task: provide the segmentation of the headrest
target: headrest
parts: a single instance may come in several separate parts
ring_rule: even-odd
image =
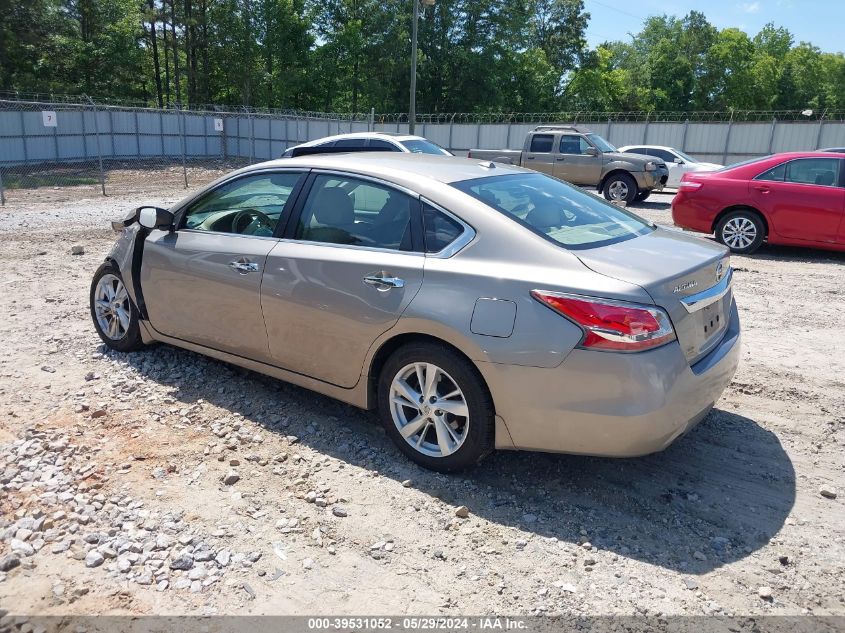
[[[320,224],[326,226],[341,226],[354,224],[354,208],[353,203],[349,196],[341,189],[337,187],[322,189],[318,194],[314,203],[314,219]]]

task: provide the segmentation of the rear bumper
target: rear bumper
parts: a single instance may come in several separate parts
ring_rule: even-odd
[[[690,367],[677,341],[651,351],[634,354],[607,353],[575,349],[557,368],[538,368],[488,363],[479,364],[491,390],[498,415],[504,420],[515,448],[520,449],[620,457],[638,456],[662,450],[704,418],[733,378],[740,356],[740,328],[738,312],[734,302],[728,327],[721,342],[704,358]]]
[[[694,198],[687,195],[680,190],[673,199],[671,205],[671,210],[673,222],[678,227],[692,230],[708,234],[713,232],[713,222],[715,218],[715,214],[710,208]]]

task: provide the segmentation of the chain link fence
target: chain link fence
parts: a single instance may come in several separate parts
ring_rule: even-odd
[[[100,195],[127,195],[161,193],[202,185],[235,168],[281,156],[287,147],[325,136],[351,132],[374,131],[408,133],[408,114],[349,114],[216,106],[159,109],[126,105],[102,105],[85,98],[56,95],[6,94],[0,100],[0,203],[68,200]],[[521,147],[526,132],[541,123],[583,123],[617,145],[655,144],[672,146],[709,161],[727,163],[774,152],[845,145],[845,112],[742,111],[682,113],[676,112],[573,112],[549,113],[459,113],[418,115],[416,132],[460,155],[472,148]]]

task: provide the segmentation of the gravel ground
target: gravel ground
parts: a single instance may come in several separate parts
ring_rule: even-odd
[[[160,345],[130,356],[106,351],[91,326],[87,303],[90,277],[115,239],[106,222],[142,202],[170,203],[182,195],[105,198],[14,205],[0,212],[0,497],[0,607],[21,614],[167,613],[278,614],[794,614],[845,615],[845,468],[842,457],[845,446],[845,255],[771,247],[752,257],[734,257],[737,300],[744,326],[743,359],[735,380],[704,423],[661,454],[626,460],[508,452],[496,453],[475,470],[458,476],[441,476],[414,467],[395,450],[372,415],[301,389],[181,350]],[[668,195],[655,195],[637,210],[658,223],[670,224]],[[73,245],[84,246],[84,255],[70,255]]]

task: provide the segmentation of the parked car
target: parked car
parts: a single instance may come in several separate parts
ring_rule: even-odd
[[[837,148],[828,148],[819,150],[817,151],[828,153],[845,153],[845,148],[841,147]]]
[[[628,203],[645,200],[653,191],[662,189],[666,184],[669,171],[663,160],[652,157],[622,153],[600,136],[583,127],[575,126],[547,126],[535,127],[526,137],[522,150],[492,150],[470,149],[468,157],[527,167],[580,186],[595,186],[609,201],[624,201]]]
[[[764,243],[815,247],[833,250],[845,250],[845,173],[843,169],[844,156],[826,155],[815,152],[794,152],[777,154],[733,165],[714,172],[685,174],[672,204],[672,217],[677,226],[707,233],[715,233],[717,240],[728,246],[733,252],[747,254],[754,252]]]
[[[452,156],[452,153],[429,140],[420,136],[396,134],[381,132],[361,132],[336,135],[318,139],[289,148],[282,154],[282,158],[317,153],[326,153],[380,151],[415,153]]]
[[[724,166],[722,165],[700,161],[677,149],[665,146],[645,145],[633,145],[619,148],[619,152],[653,156],[664,162],[668,168],[668,179],[665,187],[676,188],[680,185],[681,177],[686,173],[720,170]]]
[[[495,448],[628,456],[660,451],[704,417],[733,377],[739,355],[739,320],[731,289],[732,275],[724,246],[658,227],[583,190],[536,172],[463,158],[369,153],[316,155],[257,164],[228,175],[168,209],[142,207],[112,226],[122,235],[93,277],[90,298],[94,328],[108,347],[127,353],[159,340],[291,382],[366,409],[377,409],[387,433],[408,457],[426,467],[446,472],[471,466]]]

